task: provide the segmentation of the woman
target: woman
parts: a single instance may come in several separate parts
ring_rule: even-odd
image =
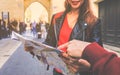
[[[102,46],[101,35],[100,24],[100,20],[97,20],[99,19],[95,17],[97,16],[94,16],[90,8],[90,7],[89,3],[90,4],[89,0],[65,0],[65,11],[60,13],[55,14],[52,18],[51,25],[49,29],[47,38],[45,42],[47,42],[45,43],[54,47],[56,47],[69,41],[73,39],[81,40],[89,42],[93,42],[95,41]],[[54,69],[54,73],[52,74],[57,75],[62,75],[58,69]],[[80,75],[85,74],[83,75],[88,75],[84,73],[80,73]],[[66,52],[66,49],[61,49],[65,52]]]

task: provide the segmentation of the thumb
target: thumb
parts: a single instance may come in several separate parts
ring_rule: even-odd
[[[90,67],[91,65],[87,60],[83,59],[79,59],[79,63],[87,67]]]

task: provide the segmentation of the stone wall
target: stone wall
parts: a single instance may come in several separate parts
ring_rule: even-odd
[[[24,9],[23,11],[24,7],[24,3],[23,0],[0,0],[0,19],[2,18],[2,14],[1,13],[4,12],[9,12],[10,17],[10,21],[11,20],[15,19],[23,21],[24,19]]]

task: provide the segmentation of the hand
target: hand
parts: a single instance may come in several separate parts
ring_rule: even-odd
[[[79,40],[73,40],[69,42],[62,45],[58,47],[58,49],[67,48],[67,52],[70,56],[77,57],[81,57],[84,49],[88,44],[89,44],[91,43],[81,41]]]
[[[90,69],[91,65],[87,60],[83,59],[79,59],[78,61],[80,64],[79,72],[80,70],[80,72],[87,71]]]
[[[76,61],[76,64],[69,65],[73,67],[74,68],[71,68],[72,71],[77,72],[82,72],[89,71],[91,66],[91,65],[88,61],[83,59],[79,59],[77,63]]]
[[[72,58],[72,60],[70,57],[66,57],[66,56],[70,56],[69,55],[73,57],[77,57],[80,58],[82,55],[84,48],[89,44],[91,43],[76,40],[73,40],[69,42],[62,45],[58,47],[58,49],[67,48],[67,51],[68,55],[66,54],[65,58],[62,58],[64,62],[69,66],[67,67],[71,69],[70,70],[74,72],[81,71],[85,71],[89,70],[90,66],[91,66],[89,62],[88,61],[83,59],[78,59],[76,60]]]
[[[60,56],[64,62],[65,62],[67,66],[70,71],[70,72],[75,73],[79,71],[79,72],[88,71],[89,70],[91,65],[90,64],[87,60],[75,58],[71,57],[65,53],[64,52],[64,56]]]

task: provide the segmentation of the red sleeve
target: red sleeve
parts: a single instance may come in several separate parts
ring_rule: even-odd
[[[117,56],[117,55],[111,52],[109,52],[107,51],[96,43],[91,43],[93,44],[88,45],[84,50],[82,57],[87,60],[89,61],[87,62],[90,62],[92,66],[91,69],[94,75],[120,75],[120,58],[118,57]]]

